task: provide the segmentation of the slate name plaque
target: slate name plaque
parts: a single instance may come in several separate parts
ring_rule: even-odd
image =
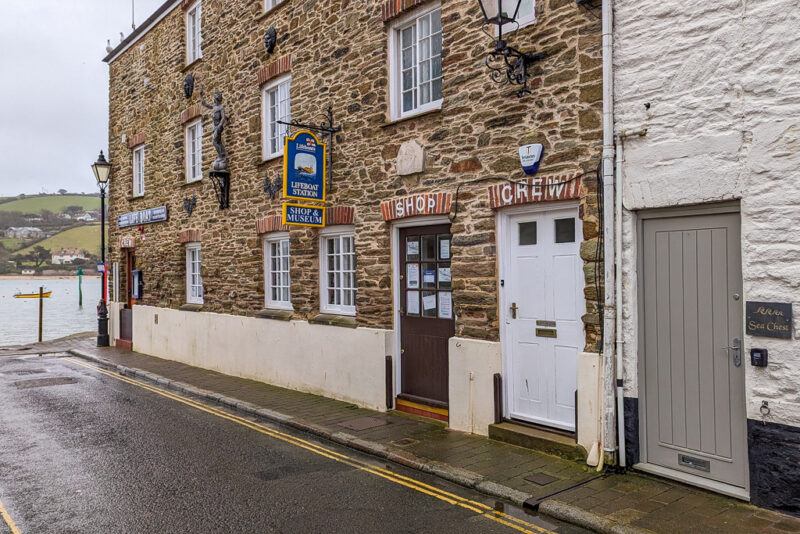
[[[753,302],[749,301],[746,304],[746,333],[753,336],[770,337],[774,338],[791,339],[792,333],[792,303]]]
[[[159,222],[163,222],[167,220],[167,205],[124,214],[118,216],[118,228],[148,224]]]

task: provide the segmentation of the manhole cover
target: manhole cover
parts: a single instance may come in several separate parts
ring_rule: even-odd
[[[352,430],[359,431],[386,425],[390,424],[390,422],[376,417],[363,417],[344,422],[339,425]]]
[[[538,485],[543,486],[551,483],[555,481],[560,480],[560,478],[549,475],[545,473],[537,473],[523,478],[523,479],[532,482]]]
[[[22,389],[69,384],[77,383],[77,379],[70,377],[56,377],[54,378],[44,378],[24,380],[14,382],[14,384],[18,389]]]
[[[392,444],[396,446],[403,447],[410,446],[419,443],[419,441],[411,438],[402,438],[402,439],[391,442]]]

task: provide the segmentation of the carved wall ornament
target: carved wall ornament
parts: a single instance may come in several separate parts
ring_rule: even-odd
[[[398,151],[396,166],[398,175],[402,176],[424,172],[425,162],[425,156],[423,147],[415,140],[410,140],[401,144]]]
[[[276,30],[274,26],[270,26],[266,31],[264,39],[266,50],[268,54],[272,54],[275,48],[277,41],[277,34]]]
[[[279,173],[275,178],[274,181],[270,180],[269,176],[265,177],[263,185],[263,189],[266,194],[269,195],[271,200],[274,200],[278,192],[282,190],[283,186],[282,179]]]
[[[189,99],[193,95],[195,80],[194,76],[191,73],[186,76],[183,83],[183,86],[185,98]]]
[[[194,193],[191,198],[187,197],[183,199],[183,208],[186,213],[190,217],[196,206],[197,199]]]

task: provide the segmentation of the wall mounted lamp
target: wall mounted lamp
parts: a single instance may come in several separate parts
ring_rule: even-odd
[[[509,83],[523,86],[516,93],[518,97],[533,93],[527,88],[528,78],[527,68],[531,64],[546,57],[546,52],[528,53],[516,49],[508,45],[503,38],[503,27],[507,24],[517,24],[517,17],[522,0],[478,0],[484,19],[484,27],[493,25],[497,25],[497,36],[495,43],[494,50],[488,53],[484,64],[490,69],[490,78],[497,83],[504,84]],[[484,32],[491,36],[485,29]]]

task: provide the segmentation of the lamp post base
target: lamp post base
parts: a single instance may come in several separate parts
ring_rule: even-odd
[[[98,306],[98,311],[97,315],[98,319],[98,326],[97,347],[109,347],[110,343],[108,331],[108,312],[105,300],[101,300]]]

